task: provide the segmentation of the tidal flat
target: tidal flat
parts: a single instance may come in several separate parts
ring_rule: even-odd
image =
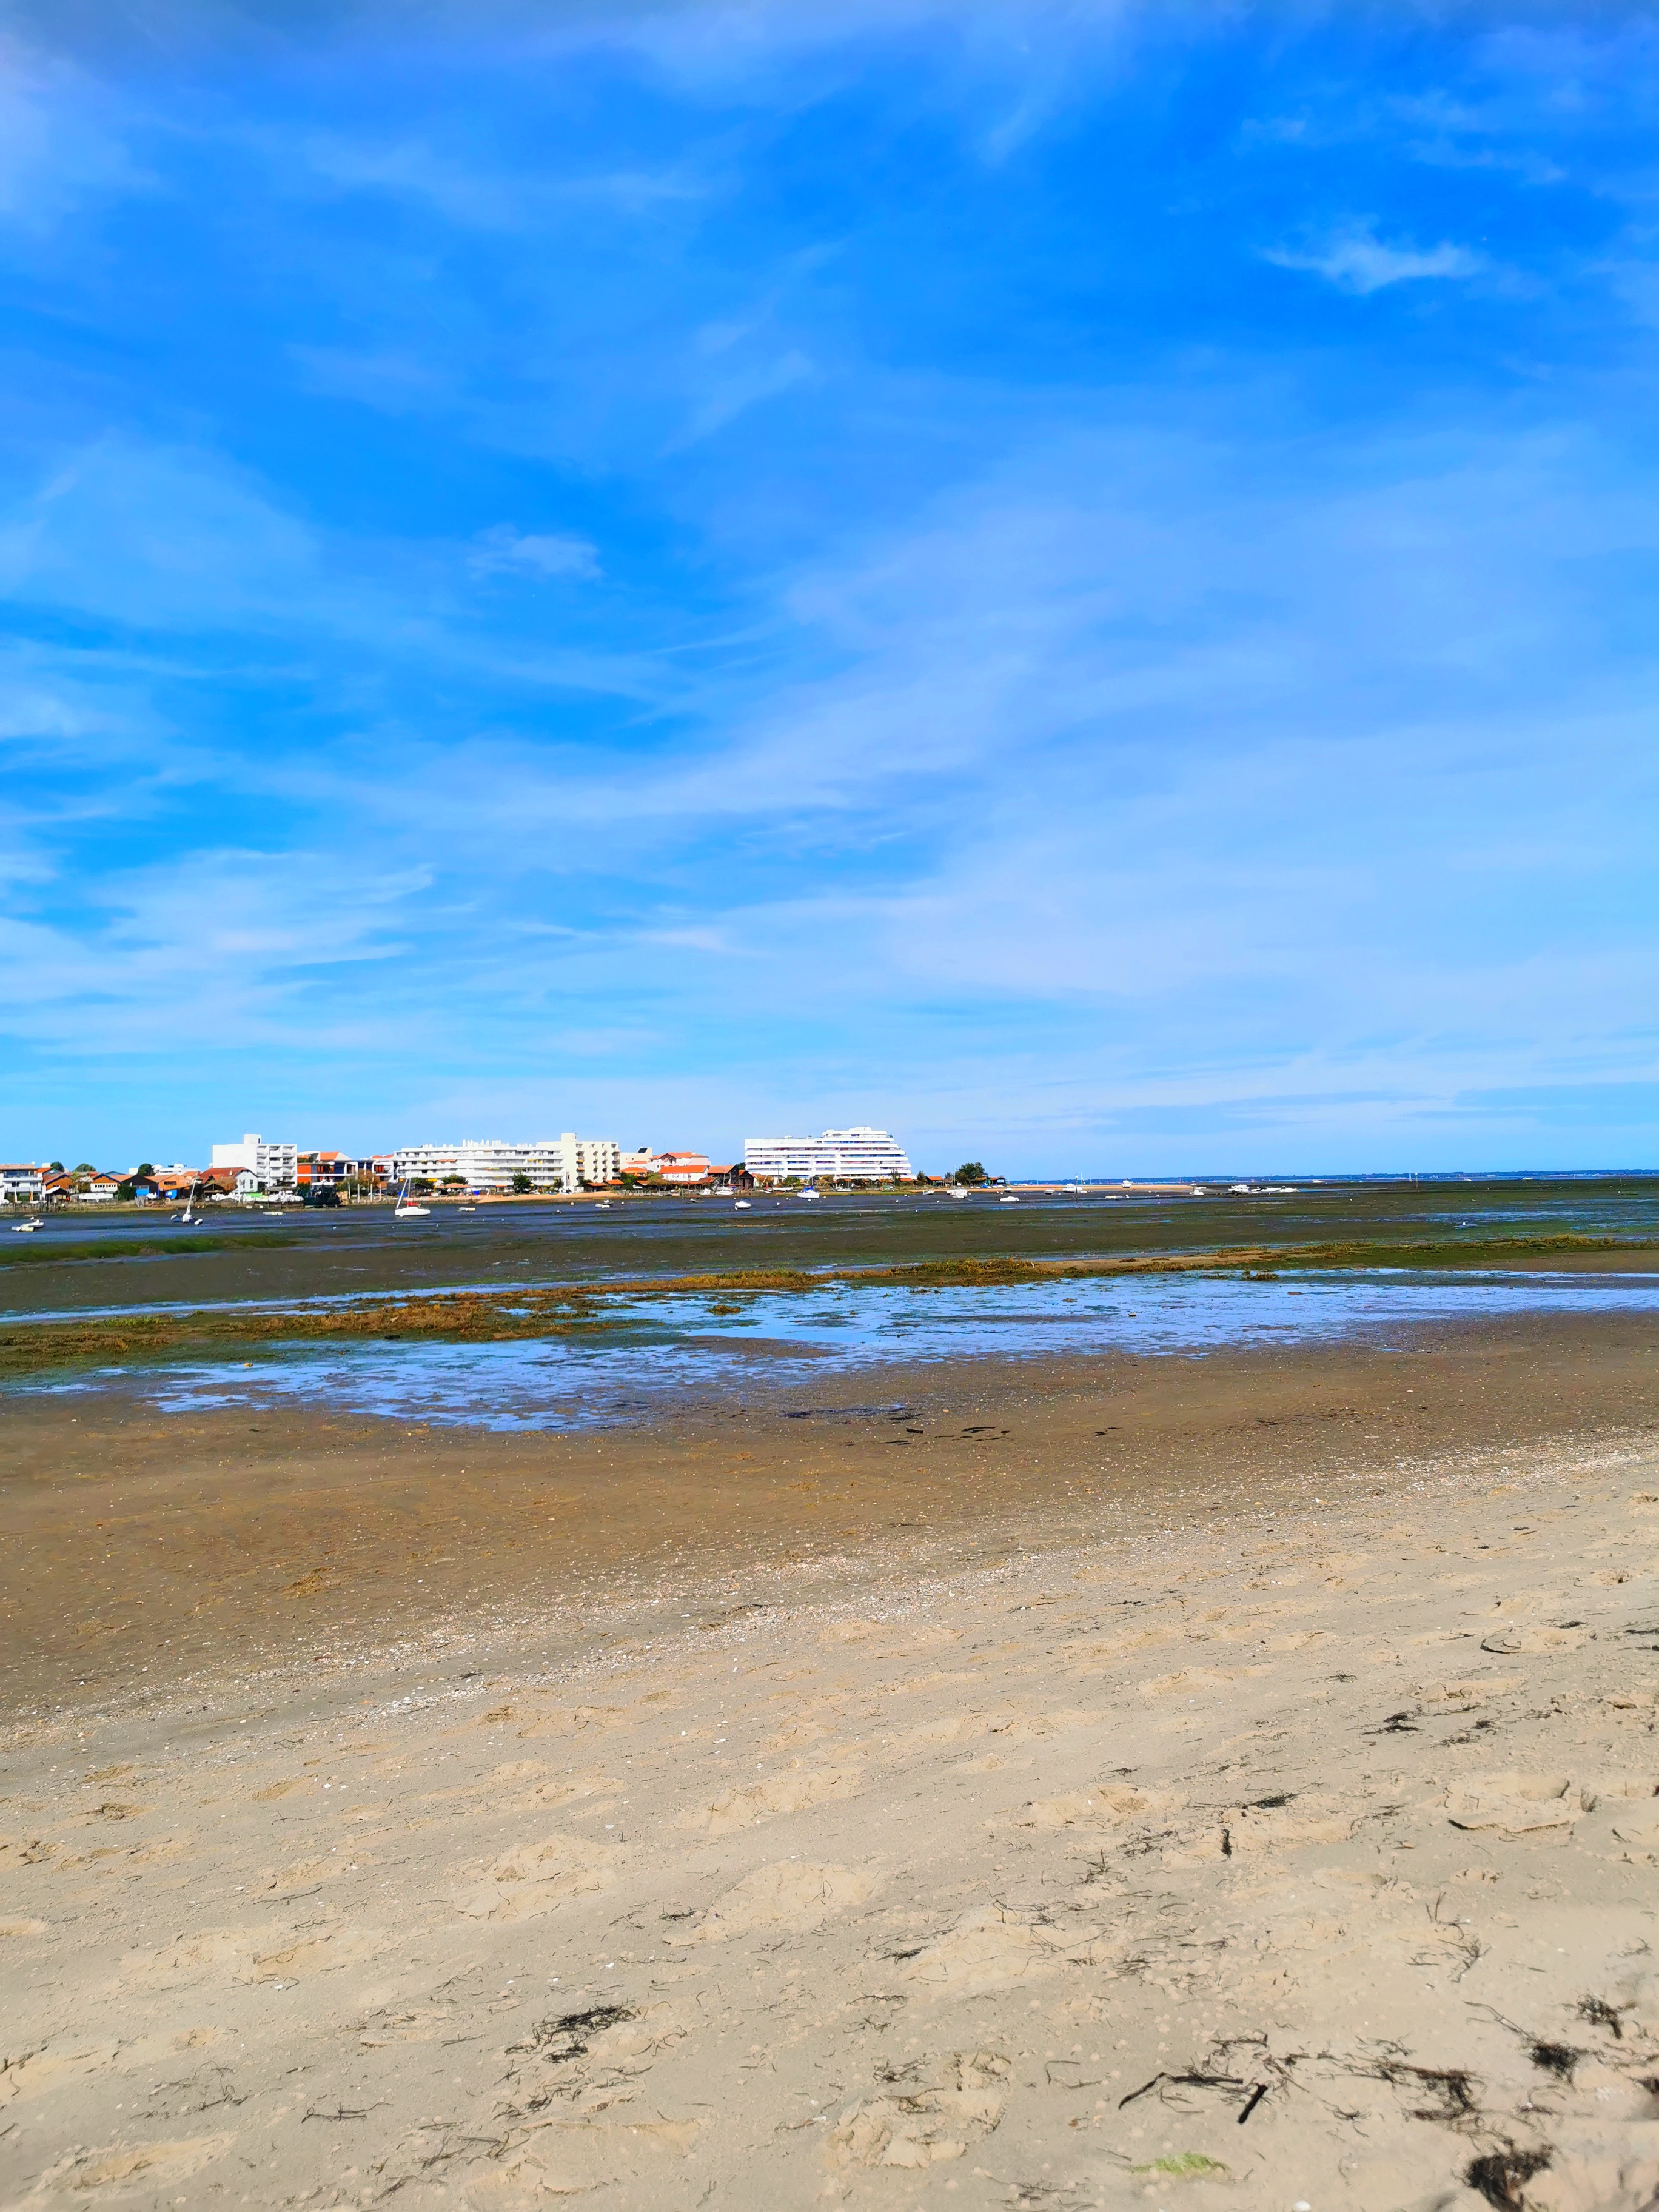
[[[880,1290],[994,1289],[1146,1273],[1267,1274],[1277,1270],[1644,1270],[1659,1266],[1659,1182],[1597,1177],[1579,1182],[1339,1186],[1251,1197],[1215,1193],[1200,1199],[1030,1192],[1010,1207],[993,1190],[957,1202],[939,1191],[836,1195],[811,1205],[793,1194],[757,1197],[748,1212],[713,1198],[439,1206],[421,1222],[397,1223],[386,1206],[287,1215],[279,1228],[247,1214],[217,1217],[198,1243],[149,1218],[93,1237],[59,1217],[0,1265],[0,1377],[317,1341],[480,1341],[563,1338],[614,1328],[617,1305],[656,1297],[820,1292],[827,1285]]]

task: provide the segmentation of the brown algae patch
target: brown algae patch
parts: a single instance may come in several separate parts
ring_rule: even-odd
[[[1640,1252],[1656,1249],[1647,1241],[1565,1234],[1413,1243],[1375,1240],[1224,1247],[1202,1252],[1115,1255],[1097,1259],[945,1258],[886,1266],[752,1268],[591,1284],[386,1296],[349,1304],[257,1310],[224,1306],[81,1320],[12,1323],[0,1332],[0,1376],[82,1364],[102,1364],[302,1342],[501,1342],[574,1335],[614,1325],[610,1301],[691,1296],[822,1291],[831,1285],[914,1290],[1008,1286],[1149,1274],[1212,1273],[1273,1269],[1378,1267],[1428,1268],[1489,1267],[1559,1254]]]

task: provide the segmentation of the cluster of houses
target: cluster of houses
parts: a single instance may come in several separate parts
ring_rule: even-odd
[[[706,1152],[624,1151],[609,1137],[578,1137],[571,1132],[526,1145],[471,1136],[457,1144],[417,1144],[390,1152],[306,1152],[250,1133],[234,1144],[216,1144],[209,1166],[157,1168],[149,1158],[129,1173],[94,1167],[89,1160],[69,1169],[58,1159],[0,1164],[0,1201],[25,1206],[105,1206],[108,1203],[207,1203],[219,1198],[286,1206],[371,1197],[403,1188],[456,1197],[601,1190],[749,1190],[757,1183],[817,1182],[910,1182],[909,1161],[884,1129],[825,1130],[822,1137],[749,1137],[742,1160],[717,1164]]]
[[[0,1203],[47,1204],[181,1201],[193,1194],[198,1201],[252,1194],[254,1185],[232,1170],[184,1167],[157,1168],[149,1164],[131,1171],[103,1170],[87,1162],[70,1170],[59,1163],[44,1164],[0,1164]]]
[[[33,1205],[233,1201],[289,1204],[370,1197],[407,1187],[422,1194],[499,1195],[617,1188],[748,1189],[761,1182],[909,1181],[913,1175],[908,1158],[885,1131],[864,1128],[824,1132],[822,1138],[751,1139],[742,1163],[716,1164],[699,1151],[623,1149],[611,1139],[580,1139],[573,1133],[527,1144],[474,1139],[362,1156],[322,1149],[307,1151],[250,1133],[236,1142],[215,1145],[207,1166],[142,1164],[130,1172],[102,1170],[88,1163],[0,1164],[0,1201]]]

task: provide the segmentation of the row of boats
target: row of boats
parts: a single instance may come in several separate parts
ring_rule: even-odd
[[[394,1218],[400,1220],[429,1218],[431,1209],[413,1198],[410,1183],[406,1180],[399,1191],[394,1210]],[[173,1218],[179,1226],[192,1227],[200,1226],[205,1217],[195,1203],[198,1184],[192,1182],[183,1212]],[[43,1217],[37,1214],[24,1221],[12,1224],[12,1233],[27,1234],[37,1232],[42,1225]],[[796,1194],[803,1200],[817,1200],[823,1194],[809,1187]],[[970,1194],[965,1188],[951,1186],[947,1194],[954,1200],[964,1200]],[[735,1200],[734,1210],[752,1210],[751,1200],[739,1197]],[[1020,1200],[1013,1194],[1003,1194],[998,1201],[1003,1205],[1017,1205]],[[602,1198],[596,1202],[596,1210],[610,1210],[611,1200]]]

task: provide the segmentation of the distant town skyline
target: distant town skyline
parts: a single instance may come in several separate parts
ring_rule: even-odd
[[[1650,210],[1659,42],[1644,16],[1554,5],[1382,10],[984,0],[431,5],[56,7],[9,9],[0,247],[9,306],[0,417],[0,733],[3,738],[0,1154],[128,1164],[133,1137],[173,1160],[249,1126],[351,1151],[481,1129],[591,1130],[736,1158],[746,1133],[880,1122],[930,1170],[978,1157],[1009,1173],[1263,1174],[1659,1165],[1655,559],[1659,506],[1650,392],[1659,265]]]

